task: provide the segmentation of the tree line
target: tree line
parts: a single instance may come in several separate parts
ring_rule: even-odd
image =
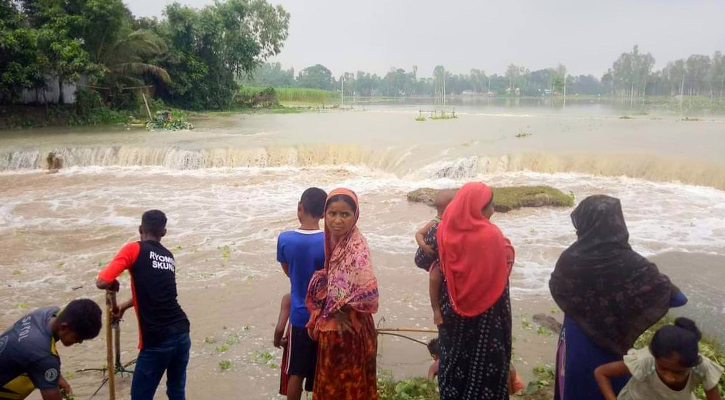
[[[273,7],[264,0],[221,0],[199,10],[174,3],[167,6],[163,18],[135,18],[121,0],[0,0],[0,101],[9,102],[17,100],[24,90],[42,91],[51,82],[58,82],[61,91],[59,101],[63,100],[62,89],[64,83],[78,82],[81,77],[85,77],[82,89],[91,93],[103,104],[116,108],[133,107],[139,100],[138,92],[143,91],[162,99],[166,104],[189,109],[217,109],[229,107],[239,89],[238,77],[251,73],[269,57],[278,54],[288,34],[289,15],[281,6]]]
[[[294,69],[284,69],[280,63],[265,63],[258,67],[251,76],[244,79],[243,83],[256,86],[295,87],[340,91],[343,79],[345,95],[402,97],[400,96],[439,96],[443,94],[484,93],[500,95],[538,96],[555,94],[604,95],[635,97],[649,95],[667,96],[678,95],[706,95],[712,97],[722,97],[725,93],[725,58],[719,50],[712,57],[705,55],[696,55],[670,62],[662,70],[654,71],[655,58],[649,53],[642,54],[636,45],[632,51],[623,53],[601,78],[591,75],[569,75],[564,65],[532,71],[525,67],[510,64],[504,74],[489,74],[479,69],[471,69],[468,74],[452,74],[441,65],[435,67],[430,77],[419,77],[416,65],[409,70],[393,67],[383,76],[362,71],[347,72],[335,77],[328,68],[320,64],[305,68],[296,75]]]

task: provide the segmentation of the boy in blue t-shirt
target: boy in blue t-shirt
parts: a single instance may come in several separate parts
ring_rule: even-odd
[[[286,345],[289,359],[282,362],[287,368],[281,372],[288,377],[286,388],[288,400],[300,400],[305,380],[305,391],[311,392],[313,388],[317,357],[317,343],[310,338],[306,328],[310,315],[305,303],[308,286],[313,274],[324,267],[325,258],[324,249],[324,232],[320,230],[319,223],[323,216],[327,194],[319,188],[309,188],[304,192],[298,205],[297,214],[301,225],[299,229],[284,232],[279,235],[277,249],[277,259],[286,275],[290,278],[291,285],[289,319],[291,327]],[[284,325],[279,324],[275,330],[275,345],[279,345],[284,331]]]

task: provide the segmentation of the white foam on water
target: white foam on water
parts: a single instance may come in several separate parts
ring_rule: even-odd
[[[574,194],[578,201],[589,195],[603,193],[621,198],[634,249],[647,256],[674,250],[725,254],[725,192],[710,188],[671,183],[658,183],[623,177],[606,177],[569,173],[548,174],[528,172],[481,171],[478,160],[463,159],[450,164],[436,164],[403,178],[384,170],[358,165],[213,168],[182,170],[157,166],[114,167],[76,166],[43,178],[56,185],[72,185],[73,191],[30,190],[14,196],[0,194],[0,235],[26,235],[45,249],[43,255],[28,255],[27,273],[36,278],[33,282],[44,285],[49,277],[56,275],[56,263],[61,262],[87,275],[98,269],[97,263],[107,262],[124,240],[134,240],[140,214],[144,209],[161,208],[169,215],[169,235],[165,242],[176,255],[180,266],[180,285],[193,285],[224,277],[264,276],[279,272],[274,260],[276,237],[281,230],[296,228],[296,205],[303,190],[314,185],[330,190],[336,187],[349,187],[357,192],[361,200],[361,228],[374,252],[387,254],[396,265],[407,265],[413,269],[414,233],[434,215],[433,209],[405,202],[405,193],[422,187],[443,188],[459,186],[469,180],[481,180],[492,186],[530,185],[549,185]],[[572,209],[541,208],[520,210],[494,216],[494,220],[517,247],[517,263],[512,278],[512,294],[522,296],[547,292],[548,277],[561,251],[576,239],[569,215]],[[54,247],[53,234],[80,237],[107,238],[117,244],[112,247],[80,243],[78,254]],[[4,269],[11,271],[14,267],[6,263]],[[383,270],[393,266],[379,265]],[[447,173],[430,173],[443,170]]]

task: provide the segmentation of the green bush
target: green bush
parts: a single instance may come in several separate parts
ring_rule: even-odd
[[[391,376],[384,374],[384,376],[378,378],[378,393],[381,400],[439,400],[439,391],[436,383],[424,378],[413,378],[400,381],[393,380]]]
[[[251,87],[243,87],[235,97],[234,101],[237,106],[247,108],[266,107],[264,108],[279,106],[279,102],[278,102],[275,89],[271,87],[263,88],[263,89]]]
[[[161,111],[157,111],[155,116],[151,120],[146,123],[147,130],[168,130],[172,131],[183,130],[189,130],[194,128],[192,124],[184,120],[185,113],[180,111],[168,110]]]

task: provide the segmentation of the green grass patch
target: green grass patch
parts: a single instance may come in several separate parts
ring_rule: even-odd
[[[573,194],[566,194],[557,189],[547,186],[517,186],[513,187],[492,187],[495,212],[506,212],[524,207],[541,207],[545,206],[558,207],[572,207],[575,201]],[[421,202],[432,206],[438,190],[427,188],[422,188],[409,193],[406,198],[411,202]]]
[[[265,363],[272,361],[273,357],[271,353],[270,352],[265,350],[259,354],[259,358]]]
[[[220,361],[218,365],[220,369],[222,372],[227,371],[233,368],[234,364],[231,360],[222,360],[224,361]]]
[[[340,101],[340,94],[336,92],[315,89],[280,87],[276,87],[274,90],[274,98],[278,103],[285,102],[290,102],[306,104],[327,104]],[[268,88],[247,86],[241,89],[239,93],[246,94],[260,93]]]
[[[555,378],[555,372],[553,367],[549,365],[537,365],[533,370],[535,379],[529,382],[522,395],[521,398],[530,398],[532,399],[545,398],[547,392],[554,386]]]
[[[418,116],[420,117],[415,118],[415,121],[419,122],[423,122],[426,121],[426,118],[422,116]]]
[[[516,187],[496,187],[492,188],[494,197],[494,209],[498,212],[506,212],[524,207],[540,207],[544,206],[565,207],[572,207],[574,204],[574,196],[566,194],[557,189],[547,186],[518,186]]]
[[[527,132],[521,132],[517,134],[514,136],[517,138],[524,138],[532,136],[532,134]]]
[[[436,383],[420,377],[396,381],[392,377],[391,373],[380,373],[377,380],[378,392],[381,400],[439,400],[439,391]]]
[[[621,117],[618,119],[625,120],[630,120],[635,118],[628,116],[626,115]]]
[[[553,334],[553,332],[546,328],[542,326],[539,326],[536,331],[539,336],[552,336]]]
[[[239,335],[232,333],[227,338],[225,343],[229,346],[237,345],[240,341]]]

